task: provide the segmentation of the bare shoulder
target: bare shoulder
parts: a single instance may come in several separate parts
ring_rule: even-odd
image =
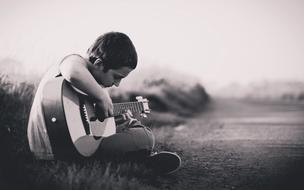
[[[87,68],[88,70],[88,60],[85,59],[85,58],[78,54],[71,54],[66,56],[65,56],[62,60],[59,65],[60,72],[69,71],[72,69]]]
[[[66,62],[80,62],[85,63],[86,61],[86,59],[80,55],[78,54],[70,54],[66,56],[62,59],[61,63]]]

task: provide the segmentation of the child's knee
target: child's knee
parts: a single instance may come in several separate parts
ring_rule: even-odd
[[[155,138],[153,133],[152,130],[147,127],[141,127],[139,128],[131,128],[130,131],[132,131],[133,135],[133,140],[135,141],[136,149],[141,150],[145,149],[146,150],[152,151],[155,145]]]
[[[99,148],[99,153],[96,154],[113,155],[123,155],[128,153],[143,152],[151,153],[154,147],[155,143],[155,138],[152,132],[152,130],[144,126],[140,127],[130,128],[128,130],[124,130],[123,132],[107,137],[103,139]]]

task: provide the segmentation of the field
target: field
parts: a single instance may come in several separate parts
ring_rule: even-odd
[[[212,190],[233,189],[249,190],[262,189],[302,189],[304,185],[302,178],[304,174],[304,102],[280,101],[262,101],[212,98],[209,104],[204,105],[204,109],[191,116],[180,112],[169,114],[165,112],[155,113],[161,115],[167,115],[159,120],[154,116],[154,120],[146,121],[151,124],[157,139],[157,149],[177,152],[182,158],[183,163],[181,169],[174,174],[161,176],[154,175],[141,165],[128,163],[118,164],[92,160],[70,163],[60,161],[42,162],[33,160],[27,147],[25,135],[26,122],[33,91],[35,87],[25,83],[11,84],[2,77],[1,86],[1,104],[5,105],[1,110],[1,163],[0,184],[1,189],[208,189]],[[174,121],[179,117],[179,122]]]
[[[30,153],[26,136],[26,129],[30,108],[34,95],[35,90],[37,85],[29,83],[25,81],[15,81],[4,75],[0,79],[1,88],[0,89],[1,113],[0,123],[1,137],[0,147],[2,151],[0,177],[0,185],[1,189],[96,189],[156,189],[151,180],[157,177],[143,166],[138,164],[130,163],[114,163],[104,162],[99,160],[89,159],[84,162],[73,162],[51,161],[47,162],[34,160]],[[169,85],[170,91],[163,91],[163,86],[158,93],[144,93],[145,96],[151,100],[150,105],[154,110],[148,119],[144,119],[143,123],[147,124],[154,129],[164,127],[170,128],[184,122],[182,118],[192,115],[194,104],[187,99],[201,101],[202,105],[206,104],[208,97],[202,88],[198,87],[190,90],[198,91],[203,93],[201,97],[195,97],[198,93],[186,92]],[[133,99],[136,92],[128,92],[127,96],[122,97],[113,95],[112,98],[116,101],[125,101]],[[164,144],[157,144],[156,149],[167,150],[172,149]],[[167,134],[158,131],[157,137],[161,138]],[[171,98],[170,104],[166,104],[166,99]],[[174,91],[179,91],[177,96],[174,95]],[[174,109],[177,111],[168,112]],[[201,108],[196,110],[201,112]],[[181,110],[182,105],[185,109]],[[167,85],[164,89],[168,89]]]
[[[184,164],[180,171],[175,174],[175,181],[171,181],[170,189],[208,189],[212,190],[233,189],[249,190],[262,189],[268,190],[287,189],[303,189],[304,163],[304,103],[295,102],[260,102],[230,99],[215,99],[208,107],[206,112],[195,118],[188,120],[186,124],[180,126],[169,136],[169,146],[173,146],[177,150],[183,155]]]

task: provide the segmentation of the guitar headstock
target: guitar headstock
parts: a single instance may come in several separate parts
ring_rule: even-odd
[[[142,97],[142,96],[138,96],[137,95],[136,100],[141,103],[143,107],[143,111],[140,115],[143,117],[147,117],[146,113],[147,114],[150,113],[151,110],[150,110],[148,102],[149,102],[148,99]]]

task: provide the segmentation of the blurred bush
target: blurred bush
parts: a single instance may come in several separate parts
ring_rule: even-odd
[[[4,75],[0,75],[0,125],[0,148],[1,152],[0,161],[0,172],[1,180],[4,184],[1,188],[7,187],[9,189],[30,189],[26,173],[24,166],[24,161],[31,159],[26,133],[26,127],[29,114],[30,107],[32,100],[33,96],[34,86],[23,82],[19,83],[15,83],[10,81],[8,77]]]
[[[17,142],[24,146],[16,146],[19,147],[27,147],[23,144],[27,144],[26,131],[26,127],[33,97],[35,88],[34,85],[24,82],[17,83],[10,81],[8,77],[4,75],[0,75],[0,104],[1,106],[0,111],[0,115],[1,131],[5,131],[11,136],[15,146]],[[12,147],[18,151],[27,151],[14,147]]]
[[[137,96],[142,96],[148,99],[150,108],[154,111],[161,112],[170,112],[182,116],[190,116],[194,114],[203,110],[205,106],[209,99],[209,97],[204,88],[199,84],[197,84],[189,88],[184,88],[177,86],[171,84],[164,79],[160,81],[151,81],[145,83],[146,88],[144,88],[140,91],[135,91],[131,90],[124,92],[120,92],[119,90],[115,92],[111,91],[111,95],[114,102],[134,101]]]
[[[162,79],[152,80],[144,80],[141,86],[135,89],[121,90],[114,88],[112,88],[110,92],[113,102],[120,102],[133,101],[137,98],[135,97],[140,95],[149,100],[149,106],[153,113],[149,117],[151,119],[144,119],[145,123],[156,125],[169,125],[167,124],[176,125],[182,123],[185,119],[184,117],[194,116],[195,114],[199,113],[204,110],[206,105],[209,101],[209,96],[205,90],[203,86],[198,83],[178,86],[176,83],[173,83],[163,78]]]

